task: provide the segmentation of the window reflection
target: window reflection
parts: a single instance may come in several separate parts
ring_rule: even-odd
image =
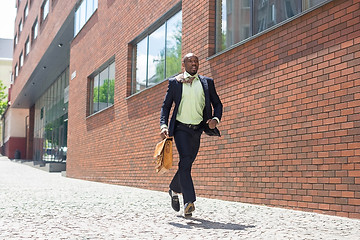
[[[98,7],[98,0],[83,0],[78,7],[75,12],[74,23],[74,36],[76,36],[81,29],[86,23],[90,18],[94,12],[95,12]]]
[[[42,10],[42,20],[44,21],[46,18],[49,12],[49,0],[47,0],[43,3]]]
[[[217,0],[217,4],[216,9],[217,13],[216,28],[216,51],[221,51],[231,46],[282,22],[296,15],[309,8],[317,5],[326,1],[327,0],[245,0]]]
[[[66,69],[42,96],[37,101],[35,104],[35,113],[34,136],[34,154],[33,158],[38,161],[52,162],[51,161],[61,162],[66,160],[67,152],[67,121],[68,97],[64,95],[68,86],[68,82],[66,78],[68,77],[68,69]]]
[[[165,77],[164,73],[165,67],[165,24],[164,24],[154,32],[153,33],[149,35],[149,42],[148,65],[148,87],[152,86],[166,78]]]
[[[254,0],[254,34],[256,34],[283,21],[296,15],[301,12],[301,1],[295,0],[265,0],[267,1],[261,0]]]
[[[166,73],[165,78],[167,78],[176,73],[180,71],[181,71],[181,56],[182,22],[182,13],[180,12],[175,15],[175,16],[168,20],[167,25],[166,51]]]
[[[98,74],[93,77],[90,81],[90,89],[91,95],[89,96],[90,104],[90,115],[97,112],[114,104],[114,94],[115,72],[115,62],[113,62]]]
[[[99,79],[99,75],[96,75],[93,80],[92,88],[93,96],[92,113],[94,113],[98,111],[99,111],[99,98],[98,93]]]
[[[115,76],[115,63],[112,63],[109,67],[109,91],[108,100],[109,106],[113,104],[114,104],[114,92]]]
[[[147,38],[145,38],[137,44],[136,61],[136,91],[138,91],[142,90],[146,88],[147,70]]]
[[[182,24],[182,12],[179,11],[154,31],[150,33],[143,39],[134,45],[133,60],[133,64],[132,93],[135,93],[148,87],[150,87],[162,81],[168,77],[181,71],[181,46]]]
[[[103,109],[107,107],[108,105],[108,93],[109,89],[108,74],[108,68],[107,68],[101,72],[100,75],[99,82],[99,86],[97,90],[98,92],[99,105],[99,109]]]
[[[38,24],[37,19],[36,19],[34,24],[32,28],[32,40],[35,40],[37,38],[38,32]]]

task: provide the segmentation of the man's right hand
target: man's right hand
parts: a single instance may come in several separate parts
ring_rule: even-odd
[[[166,139],[164,138],[169,137],[169,132],[167,128],[163,128],[161,131],[160,135],[162,139]]]

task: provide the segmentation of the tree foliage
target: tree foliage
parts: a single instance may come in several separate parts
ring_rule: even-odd
[[[109,103],[113,104],[114,102],[114,85],[115,81],[112,79],[106,79],[102,85],[98,87],[94,87],[94,95],[93,102],[95,103],[99,102],[104,103]]]
[[[165,49],[163,49],[160,53],[160,62],[159,60],[156,66],[156,80],[153,82],[159,82],[181,71],[181,53],[182,47],[181,49],[182,39],[182,27],[181,22],[177,24],[177,25],[175,33],[168,41],[167,39],[166,57],[165,54]],[[164,74],[165,72],[165,64],[166,66],[166,74]]]
[[[7,87],[4,85],[2,80],[0,80],[0,114],[1,116],[4,112],[7,106],[7,95],[6,91]]]

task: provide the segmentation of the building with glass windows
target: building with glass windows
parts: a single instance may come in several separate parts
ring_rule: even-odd
[[[17,0],[18,12],[15,23],[13,74],[14,81],[11,88],[11,109],[22,109],[26,114],[17,118],[24,126],[22,141],[17,147],[26,158],[33,161],[66,163],[67,177],[166,191],[170,180],[176,170],[177,154],[174,150],[174,168],[162,175],[156,174],[152,156],[155,145],[159,140],[159,124],[160,110],[167,87],[167,79],[182,71],[182,56],[191,51],[199,56],[200,66],[199,73],[213,78],[224,107],[223,118],[219,126],[222,138],[202,137],[200,151],[192,169],[194,182],[199,196],[304,210],[349,217],[360,218],[359,188],[360,180],[359,121],[360,84],[358,80],[360,48],[359,27],[360,2],[353,0],[206,0],[197,1],[179,0],[126,1],[104,0]]]

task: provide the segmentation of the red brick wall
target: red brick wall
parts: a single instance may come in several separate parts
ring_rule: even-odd
[[[360,54],[360,2],[355,0],[335,0],[321,7],[218,56],[208,59],[214,51],[214,1],[193,1],[183,0],[183,53],[192,51],[200,56],[200,73],[214,78],[218,92],[224,104],[224,115],[220,127],[223,136],[219,139],[203,136],[199,154],[193,168],[193,179],[199,196],[290,208],[356,218],[360,218],[360,106],[359,58]],[[155,175],[152,153],[158,139],[160,109],[167,86],[166,82],[133,96],[129,97],[130,72],[129,43],[179,1],[156,1],[145,1],[129,2],[117,1],[100,1],[98,10],[73,41],[71,49],[70,74],[76,71],[76,77],[70,81],[67,175],[71,177],[165,191],[177,167],[163,175]],[[115,102],[114,106],[87,118],[87,77],[114,55],[116,65]]]
[[[26,159],[26,138],[18,137],[10,137],[8,141],[4,143],[4,153],[8,158],[13,159],[15,158],[15,154],[16,150],[19,150],[20,152],[20,159]]]

